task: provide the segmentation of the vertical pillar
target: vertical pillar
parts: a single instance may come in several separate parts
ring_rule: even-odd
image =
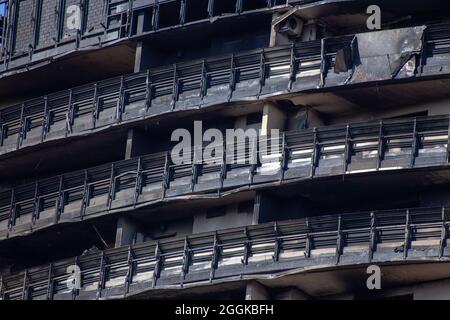
[[[129,159],[135,157],[151,152],[151,145],[149,137],[143,131],[138,128],[132,128],[128,130],[127,135],[126,148],[125,155],[125,159]]]
[[[143,55],[144,49],[143,47],[145,46],[143,42],[141,41],[137,43],[136,48],[135,59],[134,72],[140,72],[144,70],[145,68],[146,63],[145,62],[145,56]]]
[[[157,46],[152,46],[149,42],[141,41],[137,43],[135,58],[134,72],[141,72],[155,66],[158,66],[164,63],[164,56],[161,52]]]
[[[252,223],[254,225],[271,221],[274,219],[274,213],[276,206],[270,195],[264,192],[257,192],[255,199],[254,209]]]
[[[138,227],[135,222],[130,219],[126,217],[119,217],[117,224],[116,235],[115,246],[116,248],[129,245],[136,243],[142,242],[144,240],[143,233],[139,232]]]
[[[261,135],[265,135],[270,134],[270,129],[279,129],[281,133],[285,129],[286,116],[285,112],[280,109],[276,104],[270,101],[264,103],[263,111],[263,115],[261,129]]]
[[[136,27],[136,34],[138,35],[150,30],[152,26],[152,17],[150,12],[145,10],[139,10],[138,13]]]
[[[298,289],[296,288],[289,288],[289,289],[278,294],[277,293],[276,300],[307,300],[309,299],[308,295],[307,295]]]
[[[149,57],[147,54],[149,47],[147,43],[141,41],[137,43],[136,51],[134,72],[140,72],[146,70],[149,66],[149,60],[148,62]],[[138,12],[136,27],[136,34],[139,35],[147,31],[150,31],[151,29],[152,20],[151,13],[144,10]]]
[[[136,242],[142,242],[144,238],[143,234],[139,232],[138,228],[135,222],[124,216],[119,218],[117,223],[116,236],[115,247],[119,247],[128,245],[132,244]],[[125,159],[129,159],[150,152],[150,144],[144,132],[143,132],[138,128],[130,128],[127,133],[127,137],[125,155]]]
[[[273,47],[277,45],[277,38],[278,32],[277,34],[276,26],[272,24],[271,26],[271,30],[269,44],[270,47]],[[280,13],[276,12],[272,15],[272,21],[276,20],[280,15]]]
[[[270,299],[269,293],[267,288],[256,281],[252,281],[247,283],[246,288],[246,292],[245,299],[248,300],[266,300]]]
[[[235,129],[241,129],[245,130],[247,125],[247,117],[245,116],[240,116],[235,119]]]

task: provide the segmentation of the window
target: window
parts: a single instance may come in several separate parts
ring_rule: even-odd
[[[2,17],[6,16],[7,12],[7,1],[0,0],[0,16]]]
[[[238,1],[234,0],[223,0],[221,1],[215,1],[214,4],[214,15],[234,14],[237,10],[236,6]]]
[[[262,113],[253,113],[248,115],[247,116],[247,125],[258,124],[260,124],[262,121]]]
[[[207,219],[214,218],[218,217],[225,216],[227,211],[227,206],[220,206],[222,207],[217,207],[211,208],[207,210],[206,217]]]
[[[6,21],[8,5],[7,1],[3,0],[0,0],[0,48],[3,44],[4,34],[6,31]]]
[[[252,213],[254,209],[254,202],[253,200],[249,200],[251,201],[242,202],[238,204],[238,213]]]
[[[268,6],[267,1],[268,0],[251,0],[249,1],[244,1],[243,4],[243,11],[247,11],[265,8]]]
[[[186,22],[199,21],[197,20],[207,19],[208,17],[208,0],[188,0],[186,3]]]
[[[172,1],[174,2],[160,3],[159,6],[159,28],[164,28],[174,26],[180,24],[180,18],[181,2],[179,1]]]

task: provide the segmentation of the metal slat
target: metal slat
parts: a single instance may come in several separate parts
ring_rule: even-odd
[[[80,199],[71,200],[70,194],[75,189],[83,194],[80,209],[80,219],[84,219],[84,214],[89,201],[94,194],[90,194],[91,185],[95,187],[98,192],[108,194],[108,203],[106,207],[110,208],[115,196],[115,188],[116,180],[123,175],[116,177],[113,171],[116,164],[120,167],[126,166],[129,173],[135,175],[135,182],[126,186],[134,192],[133,206],[137,206],[140,201],[140,194],[146,179],[143,179],[141,171],[141,157],[90,168],[89,173],[92,177],[92,184],[88,179],[88,174],[86,170],[69,173],[59,177],[59,189],[55,190],[46,188],[48,184],[55,183],[48,180],[41,180],[35,181],[35,193],[30,192],[23,201],[28,201],[34,204],[34,223],[39,219],[39,199],[56,199],[55,208],[55,218],[58,219],[66,206]],[[299,146],[304,150],[311,150],[311,166],[309,178],[314,178],[316,168],[321,167],[320,159],[321,147],[332,145],[340,145],[356,143],[373,142],[375,138],[373,131],[374,124],[372,123],[349,126],[349,133],[337,137],[335,132],[342,132],[345,126],[319,129],[313,129],[312,138],[310,129],[284,133],[281,139],[282,146],[281,167],[281,175],[273,178],[273,182],[284,180],[284,173],[291,169],[286,164],[295,159],[296,155],[284,151],[287,144],[293,153]],[[413,128],[408,128],[408,124],[412,123],[410,119],[390,121],[379,125],[378,147],[373,145],[373,149],[378,148],[378,155],[384,154],[384,150],[392,145],[390,141],[411,137]],[[145,162],[152,165],[151,174],[145,169],[145,175],[150,174],[153,181],[161,181],[162,197],[166,197],[166,192],[169,188],[172,178],[176,179],[171,173],[170,154],[167,150],[164,161],[162,156],[158,154],[145,156]],[[416,132],[421,138],[443,136],[448,133],[448,116],[441,117],[426,117],[416,119],[417,127],[420,122],[420,133],[416,127]],[[217,179],[217,192],[221,192],[229,170],[234,170],[231,166],[227,166],[227,159],[235,156],[228,148],[223,154],[223,164],[210,169],[220,175]],[[182,191],[183,194],[194,192],[198,182],[199,171],[196,165],[186,170],[178,172],[177,176],[191,178],[191,187],[189,191]],[[7,193],[10,198],[9,230],[15,224],[15,192],[11,190],[5,190],[3,195]],[[256,165],[243,165],[250,169],[248,180],[244,178],[237,186],[250,184],[254,184],[253,178],[257,173],[261,163]],[[360,130],[364,129],[368,132],[353,138],[350,134],[356,127]],[[444,138],[436,141],[427,142],[427,149],[434,144],[441,146]],[[245,154],[255,161],[255,145],[253,140],[253,151]],[[352,154],[351,147],[347,147],[350,164]],[[425,147],[418,143],[417,152]],[[377,168],[382,164],[379,156]],[[443,165],[439,159],[437,165]],[[381,144],[380,140],[388,140]],[[344,172],[344,174],[352,174],[352,172]],[[289,176],[291,180],[297,176]],[[84,180],[79,176],[84,175]],[[406,146],[410,143],[404,142]],[[310,156],[308,151],[306,157]],[[289,138],[289,143],[285,140]],[[398,143],[394,141],[394,146]],[[68,184],[63,186],[63,182]],[[313,141],[309,142],[310,137]]]
[[[311,258],[312,240],[317,241],[317,248],[336,248],[336,264],[340,263],[339,257],[343,255],[343,249],[349,245],[345,240],[345,236],[353,232],[358,232],[370,238],[370,257],[376,250],[376,246],[389,238],[380,239],[375,235],[377,231],[388,234],[394,230],[402,230],[404,243],[402,247],[405,260],[408,251],[412,249],[410,240],[423,231],[432,228],[443,228],[442,232],[428,235],[426,239],[440,239],[439,248],[443,248],[443,242],[447,238],[446,229],[449,222],[446,213],[450,208],[427,208],[355,213],[327,216],[320,216],[302,219],[263,224],[244,228],[244,232],[238,229],[231,229],[211,232],[178,239],[167,239],[162,242],[152,242],[128,246],[126,250],[108,249],[102,252],[100,258],[100,264],[80,271],[98,272],[97,297],[100,299],[106,277],[106,255],[111,257],[111,266],[126,266],[124,295],[128,295],[135,270],[135,262],[151,260],[155,262],[153,275],[152,286],[156,287],[162,270],[165,266],[163,257],[169,259],[182,256],[176,263],[169,262],[165,265],[171,268],[180,267],[181,275],[179,284],[183,284],[190,271],[190,265],[193,252],[207,254],[204,261],[210,261],[209,281],[213,281],[221,260],[223,251],[226,260],[232,257],[241,258],[242,268],[238,268],[236,272],[257,266],[262,262],[253,263],[249,259],[255,247],[258,253],[273,254],[272,262],[280,262],[280,253],[289,248],[290,243],[295,244],[293,248],[298,249],[302,242],[306,237],[305,257],[309,259],[322,259],[316,254]],[[24,274],[19,274],[22,280],[9,282],[9,278],[17,279],[16,275],[3,277],[3,293],[7,287],[9,292],[20,292],[22,299],[31,298],[29,290],[33,285],[41,280],[37,280],[29,270],[25,270]],[[40,269],[48,271],[47,284],[47,297],[51,298],[51,289],[53,265],[47,265]],[[81,268],[80,259],[97,259],[97,253],[75,258],[75,264]],[[60,262],[56,265],[68,265],[73,264],[73,259]],[[271,246],[258,248],[263,244],[278,243],[275,247]],[[107,279],[114,281],[114,273]],[[287,243],[288,247],[281,246],[282,241]],[[161,252],[161,245],[165,248],[165,253]],[[53,295],[59,294],[56,287]],[[123,278],[123,273],[115,276]],[[244,251],[235,249],[243,247]],[[358,221],[365,221],[361,225]]]

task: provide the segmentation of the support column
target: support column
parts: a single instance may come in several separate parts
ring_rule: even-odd
[[[235,124],[235,129],[241,129],[246,130],[247,122],[247,117],[245,116],[241,116],[237,118],[236,117]]]
[[[268,193],[262,192],[257,192],[255,198],[254,210],[253,215],[252,224],[255,225],[262,223],[268,222],[273,220],[274,216],[273,212],[275,211],[276,207],[276,202],[274,202],[272,198]]]
[[[269,300],[270,298],[269,293],[267,288],[256,281],[252,281],[247,283],[246,290],[245,300]]]
[[[136,34],[138,35],[151,30],[152,26],[152,19],[151,12],[149,12],[145,10],[139,10],[138,13],[136,27]]]
[[[134,71],[139,72],[146,70],[150,65],[149,56],[147,52],[149,49],[149,45],[142,41],[137,43],[136,52],[135,64]],[[147,31],[151,30],[152,21],[152,17],[150,13],[144,10],[140,10],[138,14],[136,26],[136,34],[139,35]]]
[[[264,102],[263,115],[261,129],[261,135],[265,135],[270,134],[270,129],[279,129],[281,133],[285,127],[286,117],[286,113],[282,110],[274,103],[270,101]]]
[[[273,47],[277,45],[277,38],[278,34],[276,26],[272,24],[271,29],[269,44],[270,47]],[[275,21],[280,15],[280,13],[276,12],[272,15],[272,21]]]
[[[148,42],[141,41],[137,43],[136,49],[135,60],[134,72],[141,72],[146,70],[152,67],[160,65],[164,61],[163,57],[159,51],[157,47],[152,46]]]
[[[289,289],[280,293],[275,296],[276,300],[307,300],[309,299],[308,295],[307,295],[298,289],[296,288],[289,288]]]
[[[139,231],[137,226],[135,222],[130,219],[126,217],[119,217],[117,224],[116,236],[115,245],[116,248],[133,244],[143,242],[144,238],[143,234]]]
[[[129,159],[135,157],[151,152],[151,145],[149,137],[143,131],[138,128],[130,128],[127,133],[127,138],[125,155],[125,159]]]

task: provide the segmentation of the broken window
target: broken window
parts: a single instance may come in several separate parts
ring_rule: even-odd
[[[251,201],[242,202],[238,204],[238,213],[252,213],[254,209],[254,202],[253,200],[249,200]]]
[[[267,0],[247,0],[243,2],[243,11],[255,10],[257,9],[266,8],[268,3],[267,4]]]
[[[138,25],[139,15],[134,15],[133,20],[133,34],[136,34],[142,31],[143,32],[147,32],[152,30],[153,26],[153,14],[155,9],[154,6],[145,7],[142,11],[143,16],[145,17],[143,22],[142,29],[138,31]]]
[[[209,219],[218,217],[225,216],[227,211],[227,206],[219,206],[221,207],[216,207],[208,209],[206,214],[206,218]]]
[[[254,113],[247,115],[247,125],[258,124],[260,124],[262,121],[262,114],[260,113]]]
[[[237,11],[236,4],[237,6],[237,0],[224,0],[220,1],[215,1],[214,4],[214,15],[219,15],[236,13]]]
[[[178,0],[177,1],[173,1],[165,3],[160,3],[159,6],[159,28],[165,28],[167,27],[179,25],[180,23],[181,2],[182,1]]]
[[[186,16],[185,21],[188,22],[196,21],[208,18],[208,6],[209,0],[187,0],[186,3]]]

